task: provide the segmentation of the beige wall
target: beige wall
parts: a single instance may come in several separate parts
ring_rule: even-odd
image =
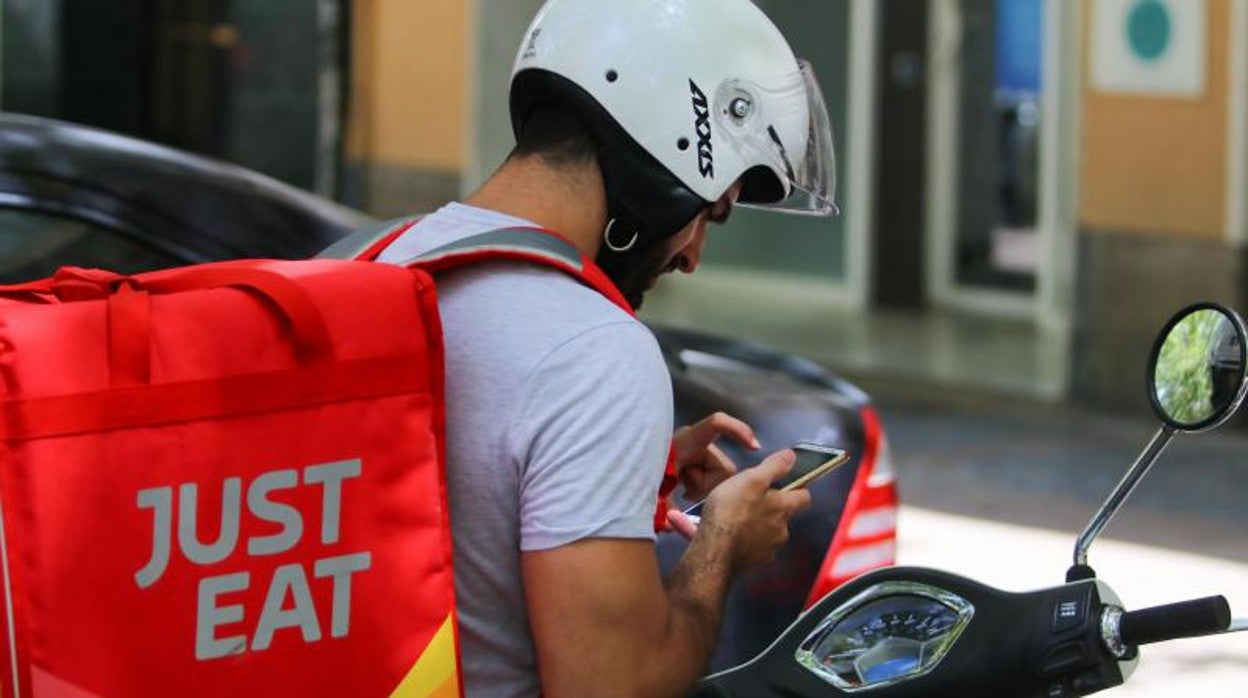
[[[1201,238],[1219,237],[1223,235],[1225,214],[1228,87],[1229,0],[1208,0],[1208,79],[1206,95],[1196,99],[1169,99],[1103,94],[1090,88],[1087,60],[1083,72],[1081,199],[1081,222],[1084,228],[1149,233],[1162,233]]]
[[[352,94],[349,112],[347,153],[350,159],[406,168],[459,172],[464,168],[468,122],[467,99],[471,82],[469,64],[470,1],[466,0],[357,0],[353,3]]]

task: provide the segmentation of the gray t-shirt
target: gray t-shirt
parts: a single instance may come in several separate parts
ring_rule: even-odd
[[[521,579],[520,552],[550,549],[588,538],[652,539],[656,495],[670,442],[673,414],[670,380],[657,343],[646,327],[596,292],[562,272],[531,264],[494,261],[439,275],[437,282],[446,349],[447,463],[456,588],[465,689],[469,696],[527,696],[541,693]],[[451,204],[426,217],[382,252],[381,261],[397,262],[472,234],[532,223],[467,205]]]

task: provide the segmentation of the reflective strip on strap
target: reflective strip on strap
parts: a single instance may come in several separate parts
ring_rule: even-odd
[[[398,229],[409,225],[417,220],[421,216],[411,216],[390,220],[365,228],[339,240],[318,254],[315,259],[355,260],[374,245]]]
[[[584,284],[596,290],[631,316],[635,316],[634,309],[606,274],[591,261],[586,259],[575,245],[551,231],[534,227],[515,227],[493,230],[468,237],[394,263],[399,266],[417,268],[434,275],[463,266],[493,260],[527,261],[548,265],[572,275]],[[345,238],[318,255],[318,259],[374,259],[395,240],[400,238],[418,221],[419,217],[392,220]]]
[[[456,256],[488,252],[520,253],[530,256],[546,258],[582,273],[584,268],[579,250],[568,242],[547,232],[531,228],[510,228],[491,231],[468,237],[400,262],[401,266],[428,264]]]

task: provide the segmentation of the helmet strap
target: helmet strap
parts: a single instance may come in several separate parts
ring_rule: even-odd
[[[527,115],[540,104],[556,104],[571,110],[584,125],[593,138],[606,196],[608,222],[596,262],[636,309],[655,266],[662,263],[663,241],[678,232],[710,203],[695,193],[626,132],[590,94],[566,78],[546,70],[530,69],[517,74],[512,81],[511,104],[513,128],[519,131]]]

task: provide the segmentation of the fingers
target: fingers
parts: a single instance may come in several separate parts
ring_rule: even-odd
[[[735,474],[738,470],[736,463],[719,448],[713,444],[707,446],[707,457],[704,462],[703,469],[712,472],[722,473],[726,475],[730,475]]]
[[[735,463],[721,450],[713,445],[709,445],[704,453],[703,459],[699,462],[686,464],[680,471],[681,481],[685,488],[685,496],[691,499],[704,499],[710,491],[729,478],[737,473],[738,469]]]
[[[796,514],[808,508],[812,502],[811,493],[807,490],[803,488],[783,492],[777,491],[773,494],[778,500],[785,513],[786,519],[790,518]]]
[[[704,449],[721,436],[731,438],[752,449],[759,449],[760,445],[752,429],[746,422],[722,412],[717,412],[695,424],[680,430],[675,438],[679,449],[684,452],[689,452]]]
[[[761,447],[752,428],[744,421],[722,412],[717,412],[703,421],[710,421],[713,427],[720,436],[725,436],[733,439],[752,450],[756,450]]]

